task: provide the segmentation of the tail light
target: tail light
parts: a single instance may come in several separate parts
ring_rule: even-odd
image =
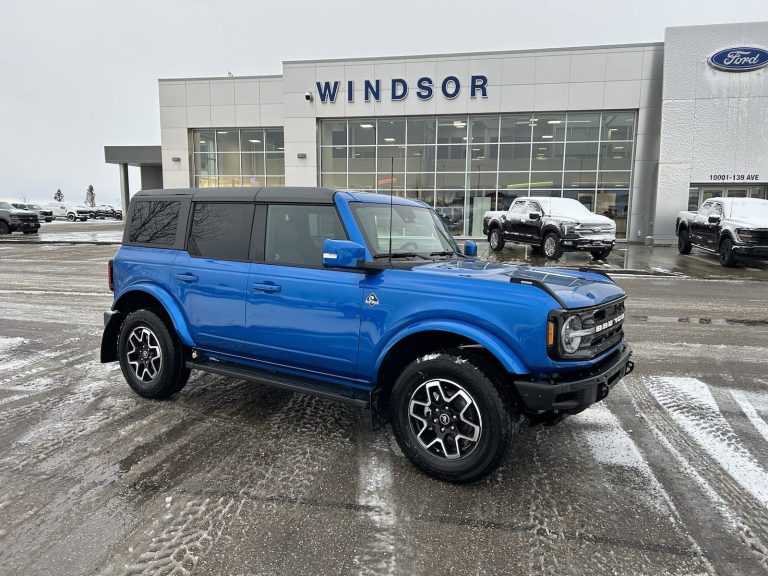
[[[108,263],[107,269],[107,273],[108,287],[110,291],[114,291],[113,278],[113,260],[110,259]]]

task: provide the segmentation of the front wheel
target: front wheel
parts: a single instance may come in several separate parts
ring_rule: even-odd
[[[77,219],[76,218],[75,214],[71,213],[69,214],[67,214],[67,219],[72,222],[73,222]]]
[[[5,221],[0,220],[0,235],[6,235],[11,233],[11,229],[9,224]]]
[[[495,251],[501,251],[504,247],[505,243],[505,239],[503,234],[500,228],[494,228],[489,235],[489,240],[490,248]]]
[[[542,243],[542,249],[547,259],[559,259],[563,253],[563,249],[558,234],[555,232],[549,232],[544,237]]]
[[[721,241],[718,253],[721,265],[725,267],[731,267],[736,266],[737,262],[733,254],[733,242],[728,238],[726,238]]]
[[[591,251],[592,258],[598,260],[604,260],[608,257],[611,252],[610,248],[606,249],[593,251]]]
[[[686,255],[690,253],[692,249],[692,246],[689,235],[687,230],[684,229],[679,231],[678,236],[678,250],[680,254]]]
[[[513,403],[504,404],[502,393],[481,367],[481,362],[457,350],[428,355],[414,361],[405,368],[395,383],[392,392],[393,431],[400,447],[413,464],[427,474],[442,480],[457,483],[476,481],[496,469],[506,453],[514,435],[513,423],[517,421],[516,408]]]
[[[185,386],[190,374],[190,369],[185,366],[185,356],[183,348],[175,334],[172,335],[163,319],[151,310],[140,309],[129,314],[121,326],[118,338],[118,353],[120,366],[125,379],[133,390],[142,397],[156,399],[166,398],[178,392]]]

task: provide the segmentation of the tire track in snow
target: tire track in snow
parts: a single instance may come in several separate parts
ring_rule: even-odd
[[[677,453],[682,459],[684,470],[695,470],[696,474],[692,479],[701,478],[700,486],[716,507],[720,506],[725,516],[733,519],[732,525],[736,526],[735,535],[757,558],[764,565],[766,561],[766,556],[762,551],[768,542],[768,519],[765,508],[748,493],[744,489],[730,474],[726,473],[701,445],[680,428],[664,406],[659,410],[655,396],[650,389],[652,378],[646,377],[634,381],[635,385],[627,387],[637,411],[646,422],[655,436],[664,439],[662,445],[671,447],[673,456]],[[684,395],[677,398],[677,402],[670,403],[670,408],[690,412],[692,408],[687,406]],[[729,426],[718,409],[719,418],[712,418],[712,425],[722,430],[722,424]],[[665,395],[668,402],[675,393],[674,389]],[[703,410],[705,414],[710,413],[711,405],[704,405]],[[656,378],[656,392],[662,394],[658,389],[659,382]]]
[[[768,423],[761,418],[754,405],[755,399],[753,394],[749,394],[741,390],[732,390],[731,395],[750,422],[762,437],[768,442]]]

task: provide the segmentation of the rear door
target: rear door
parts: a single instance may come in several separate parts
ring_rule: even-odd
[[[252,264],[246,309],[247,353],[252,358],[304,371],[351,379],[357,376],[358,343],[365,274],[360,272],[325,269],[322,264],[322,250],[325,239],[348,239],[334,204],[270,204],[267,210],[263,262]]]
[[[242,354],[244,347],[245,337],[245,305],[250,270],[249,250],[254,211],[253,202],[193,202],[191,221],[185,250],[180,251],[174,263],[171,279],[171,283],[187,317],[193,339],[200,348],[221,353]]]

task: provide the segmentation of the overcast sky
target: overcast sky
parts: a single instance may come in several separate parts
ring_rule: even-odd
[[[768,19],[766,0],[636,0],[539,2],[502,0],[484,2],[479,0],[405,1],[328,0],[321,2],[202,0],[2,0],[0,35],[0,198],[16,200],[23,194],[38,201],[48,201],[59,187],[67,200],[82,202],[87,185],[94,185],[98,203],[117,203],[119,194],[118,167],[104,164],[103,146],[160,144],[157,78],[236,75],[280,74],[282,60],[356,57],[537,48],[602,44],[662,41],[666,26],[754,21]],[[132,186],[139,187],[137,170],[131,170]]]

